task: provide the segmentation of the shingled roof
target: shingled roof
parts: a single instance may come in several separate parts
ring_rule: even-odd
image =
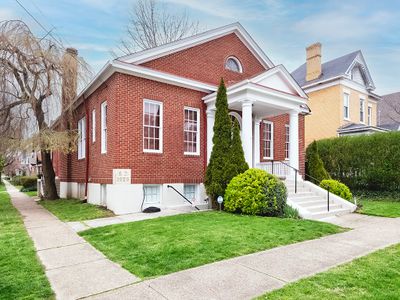
[[[303,64],[298,68],[291,73],[294,78],[301,87],[317,82],[333,78],[339,76],[344,75],[357,56],[362,51],[358,50],[353,52],[337,58],[329,61],[322,64],[322,73],[320,77],[316,79],[310,81],[306,81],[306,63]]]
[[[400,115],[395,111],[400,109],[400,92],[395,93],[389,94],[382,96],[382,100],[378,104],[378,119],[379,125],[385,125],[388,129],[391,125],[394,129],[397,125],[397,129],[400,125]]]

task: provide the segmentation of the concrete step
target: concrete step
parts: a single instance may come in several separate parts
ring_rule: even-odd
[[[327,212],[327,205],[317,205],[315,206],[307,207],[307,210],[311,212],[312,213]],[[337,204],[331,204],[330,207],[330,211],[333,211],[338,210],[342,208],[342,206]]]
[[[342,209],[330,210],[328,213],[327,211],[323,212],[312,213],[310,217],[311,219],[318,220],[325,218],[336,216],[338,216],[346,214],[351,213],[351,210],[346,208],[340,208]]]
[[[298,191],[297,193],[291,192],[293,193],[288,193],[288,198],[294,199],[292,198],[306,197],[310,197],[315,195],[315,194],[309,191]]]
[[[318,201],[323,200],[320,196],[314,195],[313,196],[299,197],[295,197],[293,198],[289,197],[287,198],[294,202],[299,204],[303,202]]]
[[[311,201],[306,201],[298,203],[297,204],[302,207],[303,207],[307,208],[305,207],[319,206],[323,206],[323,205],[327,206],[327,202],[324,200],[313,200]]]

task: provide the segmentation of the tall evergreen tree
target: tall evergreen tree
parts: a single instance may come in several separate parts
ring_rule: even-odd
[[[222,78],[217,92],[216,105],[215,120],[213,129],[214,133],[213,138],[213,147],[209,163],[207,167],[205,179],[205,185],[207,193],[215,203],[216,198],[219,196],[223,196],[227,185],[229,182],[227,176],[227,172],[230,162],[231,132],[231,122],[228,113],[228,104],[227,100],[226,87]]]
[[[227,169],[227,179],[229,183],[232,178],[248,170],[249,166],[245,160],[240,133],[239,124],[237,120],[232,121],[232,137],[230,150],[229,161],[229,165]]]
[[[330,175],[329,174],[326,170],[323,162],[319,155],[318,146],[316,141],[314,140],[308,147],[306,151],[307,163],[307,170],[306,175],[310,175],[310,181],[315,182],[313,183],[319,184],[319,182],[325,179],[331,179]]]

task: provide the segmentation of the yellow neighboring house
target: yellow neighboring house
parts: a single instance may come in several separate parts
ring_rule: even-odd
[[[321,64],[321,43],[316,43],[306,48],[306,62],[291,74],[308,95],[309,99],[308,104],[311,110],[311,114],[305,118],[305,144],[306,146],[314,140],[352,134],[367,134],[386,131],[386,129],[377,127],[377,104],[382,98],[374,93],[375,87],[364,58],[360,50],[345,55]]]

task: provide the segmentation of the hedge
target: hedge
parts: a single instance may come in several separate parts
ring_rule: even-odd
[[[340,181],[345,184],[352,190],[400,191],[400,132],[389,132],[387,133],[377,133],[369,135],[342,137],[321,140],[317,142],[320,157],[332,178]]]
[[[327,190],[329,186],[329,191],[338,196],[346,200],[351,201],[353,197],[351,192],[349,188],[344,184],[336,180],[335,180],[329,179],[331,180],[325,180],[321,181],[320,186],[321,187]]]

